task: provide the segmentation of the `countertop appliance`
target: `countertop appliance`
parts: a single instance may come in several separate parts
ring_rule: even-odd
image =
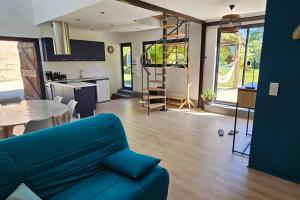
[[[59,72],[53,72],[53,81],[64,80],[68,79],[67,78],[67,75],[66,74],[62,74]]]
[[[53,75],[52,71],[47,71],[45,72],[46,78],[46,80],[49,81],[53,81]]]

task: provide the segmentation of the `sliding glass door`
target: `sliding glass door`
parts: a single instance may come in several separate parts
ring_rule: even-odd
[[[133,88],[132,68],[132,50],[131,43],[122,43],[121,46],[121,54],[122,80],[122,84],[124,89],[127,89],[132,90]]]
[[[258,25],[254,26],[253,25],[249,26],[243,26],[238,33],[227,33],[219,32],[218,39],[217,63],[216,70],[216,78],[215,91],[217,95],[217,102],[228,103],[236,103],[237,95],[237,88],[244,85],[253,85],[257,84],[258,80],[259,71],[263,36],[264,29],[262,25]]]

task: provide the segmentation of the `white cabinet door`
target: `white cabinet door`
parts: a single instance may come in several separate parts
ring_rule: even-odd
[[[110,99],[110,84],[109,80],[99,80],[96,82],[97,86],[97,98],[98,102],[109,101]]]
[[[53,99],[52,91],[51,86],[45,86],[46,95],[46,99],[51,100]]]

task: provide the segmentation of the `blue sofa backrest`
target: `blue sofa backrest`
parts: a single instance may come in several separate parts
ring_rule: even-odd
[[[98,172],[104,168],[101,162],[106,156],[129,146],[128,145],[123,126],[119,118],[112,114],[101,114],[96,116],[80,120],[60,126],[51,128],[12,138],[0,141],[0,199],[7,197],[19,184],[23,182],[27,185],[42,198],[48,198],[74,184]]]

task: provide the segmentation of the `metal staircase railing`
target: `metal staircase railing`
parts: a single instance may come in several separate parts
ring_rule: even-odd
[[[176,31],[175,35],[176,33],[178,36],[179,31],[178,31],[180,27],[181,27],[184,23],[186,28],[186,21],[187,20],[181,20],[183,21],[178,24],[178,20],[177,22],[177,26],[168,33],[165,35],[160,39],[146,48],[142,54],[140,58],[140,62],[142,66],[142,91],[143,105],[145,105],[144,85],[144,71],[146,72],[147,92],[147,102],[148,116],[150,113],[150,78],[151,72],[149,71],[149,67],[153,67],[153,65],[155,65],[155,80],[157,80],[156,77],[157,76],[156,69],[156,64],[153,64],[151,62],[151,58],[147,58],[151,55],[148,55],[148,51],[154,46],[160,43],[163,43],[163,53],[166,53],[167,37],[170,36]],[[164,32],[166,32],[165,26],[164,28]],[[165,97],[166,95],[166,91],[164,91]],[[165,100],[165,106],[166,104],[166,98]],[[185,30],[185,35],[186,33],[186,29]],[[164,25],[166,25],[165,22]],[[163,61],[166,62],[166,61],[167,60]],[[164,60],[164,55],[163,58]],[[156,63],[156,58],[155,61]]]

